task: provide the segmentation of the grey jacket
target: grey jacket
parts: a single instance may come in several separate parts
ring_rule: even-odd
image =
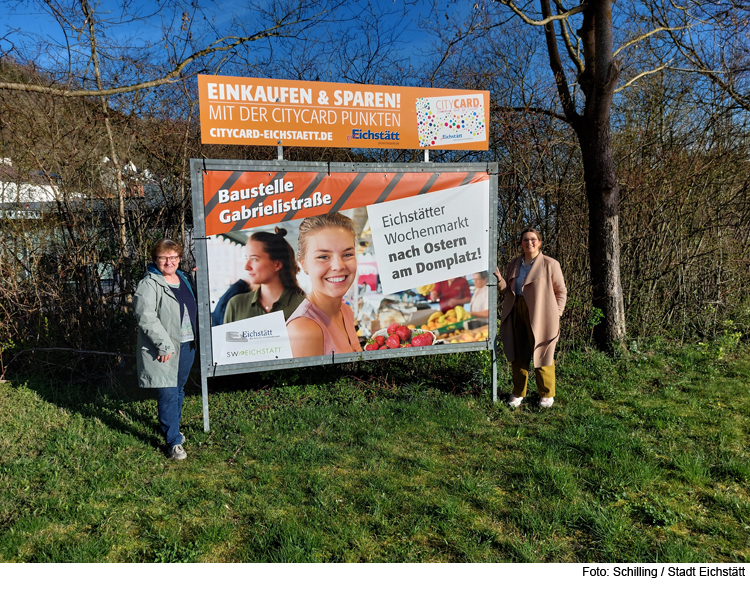
[[[176,387],[179,363],[181,318],[180,313],[180,305],[164,277],[153,264],[149,262],[147,275],[138,284],[134,298],[134,305],[138,328],[136,350],[137,372],[140,387],[147,388]],[[191,291],[191,295],[195,296],[190,281],[179,269],[177,273],[185,282]],[[164,363],[159,362],[157,357],[171,354],[170,359]]]

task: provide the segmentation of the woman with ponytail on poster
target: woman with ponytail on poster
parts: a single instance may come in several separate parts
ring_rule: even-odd
[[[292,247],[285,239],[286,230],[276,227],[275,233],[257,232],[251,235],[246,246],[246,267],[250,281],[256,288],[248,293],[236,295],[230,299],[224,317],[224,324],[279,311],[283,312],[286,321],[305,299],[305,294],[299,286],[296,277],[299,270]]]
[[[354,282],[357,270],[354,224],[351,219],[339,213],[331,213],[307,218],[299,226],[298,259],[305,273],[309,275],[313,287],[307,298],[287,321],[287,328],[294,358],[327,355],[333,353],[351,353],[361,351],[354,323],[353,311],[341,300]]]

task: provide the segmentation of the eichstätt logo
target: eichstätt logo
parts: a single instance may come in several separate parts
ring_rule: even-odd
[[[227,342],[247,342],[248,340],[247,338],[242,336],[241,333],[234,331],[227,331],[225,337]]]
[[[347,136],[347,145],[350,140],[373,140],[396,141],[400,140],[400,132],[389,130],[377,131],[357,129],[352,129],[352,134]]]
[[[237,332],[239,331],[227,331],[225,334],[225,340],[228,342],[247,342],[252,339],[273,337],[274,335],[272,330],[265,329],[267,330],[254,330]]]

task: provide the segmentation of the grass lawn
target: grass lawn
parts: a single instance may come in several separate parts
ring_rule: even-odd
[[[750,558],[750,352],[655,344],[615,359],[593,352],[566,352],[558,364],[558,398],[552,410],[539,409],[532,401],[516,410],[491,403],[486,378],[486,354],[453,355],[273,374],[253,374],[210,382],[211,432],[203,433],[200,389],[193,383],[184,406],[187,461],[169,462],[159,448],[155,402],[130,384],[109,391],[36,382],[0,384],[0,560],[7,562],[371,562],[747,562]],[[508,369],[501,363],[500,386],[507,391]]]

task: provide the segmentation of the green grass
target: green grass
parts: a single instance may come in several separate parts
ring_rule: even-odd
[[[169,462],[159,448],[155,402],[128,383],[113,391],[31,382],[0,386],[0,560],[34,562],[283,562],[400,562],[519,561],[542,562],[746,562],[750,557],[750,398],[750,352],[742,349],[719,359],[704,347],[676,347],[657,343],[614,359],[595,352],[566,352],[558,366],[558,398],[553,409],[543,410],[531,403],[514,410],[490,402],[483,354],[454,355],[275,374],[246,375],[211,382],[211,432],[203,433],[200,394],[194,383],[186,400],[183,423],[188,461]],[[508,368],[501,364],[501,388],[508,385]]]

